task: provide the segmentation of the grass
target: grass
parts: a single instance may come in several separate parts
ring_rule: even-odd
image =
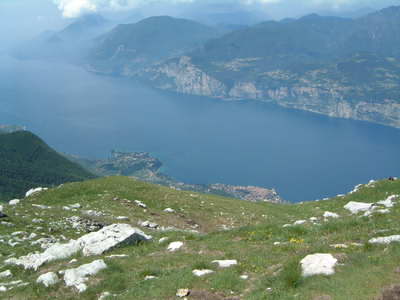
[[[373,187],[365,186],[357,193],[324,201],[289,205],[283,204],[253,203],[215,196],[179,191],[136,181],[123,177],[111,177],[78,183],[67,184],[24,200],[17,206],[4,208],[15,227],[1,226],[1,236],[8,241],[10,233],[18,231],[36,232],[42,236],[76,238],[84,234],[59,222],[75,215],[88,218],[82,214],[83,210],[90,209],[104,212],[105,216],[89,218],[105,224],[121,222],[136,226],[139,221],[149,220],[165,227],[172,226],[176,229],[168,232],[144,230],[153,236],[153,242],[113,249],[109,254],[128,254],[127,258],[104,259],[109,268],[88,280],[88,291],[78,295],[73,289],[67,288],[61,283],[48,289],[34,283],[40,274],[78,266],[100,258],[77,256],[78,262],[72,265],[67,263],[73,258],[44,265],[38,272],[24,271],[18,267],[0,266],[0,272],[10,268],[15,280],[20,279],[31,284],[27,287],[14,289],[0,295],[5,299],[84,299],[97,299],[102,292],[107,291],[119,295],[109,299],[175,299],[176,289],[185,288],[208,293],[207,299],[236,296],[242,299],[313,299],[318,296],[329,295],[335,300],[362,299],[374,299],[384,287],[400,281],[400,275],[393,271],[400,266],[400,245],[373,246],[366,243],[370,238],[385,235],[400,234],[400,205],[395,206],[388,215],[373,215],[369,218],[350,215],[343,207],[348,201],[376,202],[394,194],[400,194],[400,181],[380,181]],[[302,278],[299,263],[302,258],[312,253],[331,253],[339,258],[341,264],[336,267],[336,274],[328,277],[322,276]],[[17,257],[41,249],[30,245],[29,241],[13,247],[0,242],[0,262],[12,254]],[[238,259],[238,265],[225,269],[218,268],[212,261],[223,259]],[[308,222],[302,225],[283,228],[283,224],[291,224],[297,220],[306,219],[317,216],[319,226]],[[184,241],[184,248],[173,253],[165,251],[169,241]],[[195,269],[212,269],[215,273],[197,278],[191,273]],[[325,211],[337,212],[341,217],[324,222],[322,216]],[[62,206],[79,203],[84,207],[74,212],[62,210]],[[52,206],[47,211],[32,207],[32,203]],[[147,209],[137,207],[132,200],[139,200],[148,205]],[[349,248],[332,248],[331,244],[348,244]],[[116,221],[115,216],[127,216],[129,221]],[[32,224],[33,218],[42,218],[44,223]],[[175,208],[176,213],[162,212],[167,207]],[[169,237],[168,242],[158,243],[160,237]],[[157,276],[156,280],[144,280],[147,275]],[[239,278],[245,274],[250,277],[246,280]],[[363,246],[351,245],[360,242]],[[188,232],[196,229],[198,233]]]

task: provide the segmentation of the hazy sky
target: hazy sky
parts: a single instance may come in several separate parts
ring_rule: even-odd
[[[269,19],[279,19],[287,17],[297,17],[314,12],[325,14],[340,15],[350,15],[358,11],[362,12],[385,7],[391,5],[400,5],[400,0],[0,0],[0,33],[1,39],[0,50],[13,42],[31,38],[43,31],[50,29],[57,30],[64,26],[74,18],[86,13],[99,13],[111,18],[123,20],[130,16],[168,15],[193,18],[210,21],[216,15],[225,15],[225,19],[220,22],[240,23],[240,14],[244,15],[242,23],[254,16],[258,17],[253,21],[259,21]]]

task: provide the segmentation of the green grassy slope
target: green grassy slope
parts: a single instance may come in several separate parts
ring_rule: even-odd
[[[12,197],[21,197],[27,190],[41,186],[51,186],[60,184],[65,182],[78,181],[95,177],[78,165],[71,162],[53,150],[40,139],[32,133],[25,131],[20,131],[8,134],[0,134],[0,200],[6,200]]]
[[[15,227],[2,227],[2,237],[6,242],[14,231],[36,232],[41,237],[48,236],[74,238],[83,235],[65,224],[65,217],[77,216],[106,224],[127,223],[137,226],[138,221],[154,221],[161,226],[172,226],[177,229],[166,232],[143,229],[154,237],[153,242],[113,250],[107,254],[128,254],[127,258],[85,257],[77,256],[78,263],[68,264],[70,258],[45,265],[38,272],[28,271],[13,266],[14,280],[20,279],[31,284],[22,288],[16,288],[0,295],[6,299],[97,299],[102,292],[108,291],[118,296],[106,299],[175,299],[177,289],[188,288],[193,292],[187,299],[316,299],[320,296],[329,295],[333,299],[348,300],[375,299],[384,287],[400,281],[400,274],[394,272],[400,265],[400,243],[375,247],[366,242],[376,236],[399,234],[400,217],[400,198],[389,214],[364,217],[351,215],[342,207],[350,201],[376,202],[394,194],[400,194],[400,181],[383,181],[363,186],[357,193],[324,201],[292,205],[260,203],[250,203],[238,200],[175,190],[140,182],[124,177],[110,177],[79,183],[73,183],[27,198],[15,207],[5,207],[5,211],[10,217],[4,220],[13,223]],[[109,268],[88,280],[89,289],[80,295],[62,283],[48,289],[34,283],[38,276],[49,271],[57,271],[77,266],[100,258],[104,259]],[[336,267],[336,274],[330,277],[320,276],[303,279],[299,272],[299,262],[304,256],[315,253],[330,253],[339,258],[341,264]],[[0,242],[0,261],[11,255],[20,256],[41,248],[31,246],[29,240],[13,247]],[[166,250],[168,242],[158,243],[160,237],[168,237],[170,241],[184,241],[184,248],[172,254]],[[210,262],[219,259],[238,259],[239,265],[226,269],[220,269]],[[309,221],[302,225],[283,228],[284,224],[316,216],[316,225]],[[214,269],[214,274],[199,278],[192,275],[192,269]],[[103,217],[86,217],[82,211],[92,209],[105,213]],[[322,216],[325,211],[336,212],[342,217],[325,221]],[[61,206],[79,203],[84,207],[75,211],[64,211]],[[132,200],[139,200],[148,205],[147,209],[137,207]],[[40,210],[31,204],[49,205],[50,209]],[[331,247],[335,244],[345,244],[350,247],[344,249]],[[43,224],[32,224],[33,218],[42,218]],[[177,213],[167,213],[162,210],[168,207],[175,209]],[[129,220],[117,221],[115,216],[126,216]],[[143,280],[148,275],[155,275],[157,279]],[[243,274],[249,275],[248,280],[240,279]],[[10,268],[2,265],[0,272]],[[198,233],[183,231],[195,229]]]

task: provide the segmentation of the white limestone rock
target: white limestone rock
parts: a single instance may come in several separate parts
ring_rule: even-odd
[[[173,242],[168,245],[167,250],[171,252],[174,252],[180,249],[184,244],[184,243],[180,241],[175,241],[177,242]]]
[[[142,208],[147,208],[147,205],[142,202],[138,200],[134,200],[134,203],[138,206]]]
[[[216,263],[221,268],[227,268],[238,264],[237,260],[216,260],[212,261],[212,263]]]
[[[387,199],[377,202],[377,204],[385,206],[387,208],[391,208],[395,205],[394,200],[399,196],[397,195],[392,195],[387,198]]]
[[[167,208],[163,210],[165,211],[163,212],[171,213],[175,213],[175,210],[171,208]]]
[[[10,200],[8,204],[12,206],[18,205],[20,202],[20,200],[18,199],[12,199],[14,200]]]
[[[86,282],[88,281],[88,277],[96,274],[102,270],[106,269],[108,267],[103,260],[96,260],[91,263],[83,265],[77,268],[65,270],[64,277],[65,284],[69,287],[74,287],[80,292],[78,293],[84,292],[87,288]]]
[[[308,221],[304,220],[300,220],[296,221],[292,224],[296,226],[297,225],[302,225],[306,223]]]
[[[371,210],[374,204],[373,203],[369,203],[357,202],[351,201],[344,206],[344,208],[348,210],[353,214],[357,214],[361,212],[365,212]]]
[[[160,244],[165,242],[169,240],[169,238],[167,237],[163,237],[159,239],[159,242]]]
[[[323,215],[324,218],[338,218],[341,217],[337,214],[332,212],[326,211]]]
[[[48,190],[48,188],[37,187],[39,188],[35,188],[28,190],[30,191],[27,191],[25,196],[26,198],[38,193],[40,193],[40,192]]]
[[[0,272],[0,279],[8,278],[12,277],[12,274],[10,270],[5,270],[7,271]]]
[[[307,277],[317,275],[333,275],[335,272],[335,267],[337,263],[337,259],[330,254],[312,254],[314,255],[309,255],[304,258],[300,263],[302,268],[302,273],[303,277]]]
[[[99,255],[120,245],[125,244],[135,243],[139,241],[146,241],[151,239],[151,236],[148,236],[141,231],[126,224],[115,224],[105,227],[97,232],[93,232],[83,236],[77,240],[72,240],[65,244],[55,244],[51,246],[42,253],[33,253],[17,258],[11,258],[5,261],[6,264],[10,264],[22,266],[26,269],[32,269],[36,270],[45,263],[61,259],[65,259],[74,255],[81,251],[86,256]]]
[[[103,228],[99,231],[90,233],[79,238],[78,241],[83,247],[82,251],[85,256],[99,255],[118,246],[122,244],[129,244],[136,243],[140,241],[149,241],[152,237],[147,235],[143,232],[136,228],[131,227],[131,225],[127,224],[114,224]]]
[[[374,244],[389,244],[393,242],[400,242],[400,235],[395,235],[391,236],[383,237],[374,238],[369,240],[369,243]]]
[[[156,223],[148,221],[143,221],[145,222],[139,222],[139,226],[152,229],[155,229],[159,227],[160,226]]]
[[[40,276],[38,278],[36,282],[39,283],[43,284],[46,288],[47,287],[57,284],[59,281],[59,279],[56,273],[52,272],[48,272],[48,273],[43,274]]]
[[[193,275],[194,275],[198,277],[200,277],[214,273],[214,271],[212,270],[206,270],[208,269],[200,270],[196,270],[198,269],[192,271]]]
[[[0,292],[6,292],[7,291],[7,287],[3,286],[0,286]]]

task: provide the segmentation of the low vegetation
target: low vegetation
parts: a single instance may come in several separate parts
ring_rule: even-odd
[[[68,219],[79,217],[81,223],[107,225],[117,223],[127,223],[139,228],[153,237],[152,241],[118,248],[98,257],[84,257],[80,255],[44,265],[37,271],[25,271],[19,267],[1,264],[0,272],[11,270],[13,279],[0,279],[0,286],[6,281],[21,280],[29,285],[14,288],[0,294],[5,299],[98,299],[106,291],[112,295],[103,299],[176,299],[177,289],[190,289],[188,299],[358,299],[375,299],[381,295],[383,288],[400,281],[400,274],[395,272],[400,266],[400,244],[376,245],[368,243],[371,238],[399,234],[400,198],[395,199],[395,204],[388,213],[382,214],[375,213],[368,217],[350,214],[344,207],[350,201],[374,203],[400,193],[400,180],[391,181],[386,180],[363,186],[354,193],[324,201],[293,204],[254,203],[198,193],[180,191],[136,181],[125,177],[109,177],[84,182],[68,184],[27,197],[15,206],[6,205],[2,211],[9,217],[2,219],[0,250],[1,262],[10,257],[19,257],[35,251],[43,251],[39,245],[31,245],[32,241],[42,237],[51,237],[62,242],[82,236],[86,228],[73,227]],[[80,294],[72,288],[67,288],[63,282],[48,288],[35,282],[39,276],[50,271],[56,272],[91,262],[97,259],[104,259],[107,269],[90,278],[87,283],[89,288]],[[329,253],[339,260],[334,275],[303,278],[299,262],[306,256],[315,253]],[[238,264],[227,268],[219,268],[212,260],[237,260]],[[175,252],[166,251],[168,244],[175,241],[183,241],[183,246]],[[201,277],[193,276],[194,269],[207,269],[215,272]],[[323,218],[326,210],[338,214],[340,218]],[[144,226],[143,220],[158,225],[156,230]],[[24,239],[19,237],[33,233],[38,234],[35,239]],[[106,256],[119,254],[128,256],[110,258]],[[80,203],[81,208],[72,208],[75,203]],[[306,220],[299,225],[292,224],[300,220]],[[141,207],[135,200],[139,201],[147,207]],[[74,257],[78,262],[69,263]],[[27,233],[14,234],[20,230]]]

